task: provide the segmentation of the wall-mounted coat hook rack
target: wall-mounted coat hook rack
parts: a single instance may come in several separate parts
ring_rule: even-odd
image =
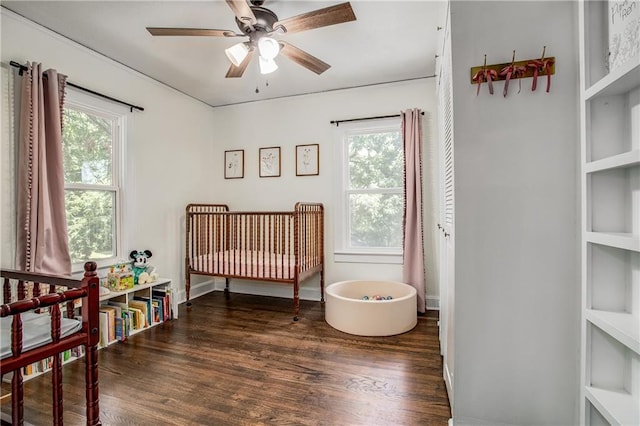
[[[470,73],[470,80],[471,84],[477,84],[481,85],[484,81],[488,83],[490,93],[493,94],[493,82],[500,81],[505,81],[505,89],[503,93],[505,97],[508,89],[508,81],[515,79],[529,78],[533,78],[532,87],[531,91],[535,91],[537,87],[537,77],[547,76],[547,93],[550,89],[550,76],[555,74],[555,57],[551,57],[545,58],[546,45],[540,58],[515,61],[515,49],[513,52],[512,61],[509,63],[494,64],[486,65],[486,54],[484,65],[472,67]]]

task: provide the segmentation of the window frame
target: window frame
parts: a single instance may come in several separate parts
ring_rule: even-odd
[[[126,166],[125,150],[131,112],[128,108],[69,87],[67,87],[63,109],[71,109],[103,117],[112,121],[113,130],[112,149],[112,180],[111,185],[104,185],[77,183],[64,183],[64,190],[87,190],[108,191],[113,193],[114,207],[114,214],[113,221],[115,230],[113,237],[114,256],[101,259],[92,259],[101,269],[110,266],[124,258],[123,254],[125,227],[124,214],[125,210]],[[84,264],[87,260],[72,263],[72,273],[82,272]]]
[[[334,262],[356,263],[403,264],[403,248],[375,247],[368,248],[360,247],[350,247],[349,241],[351,216],[349,206],[349,198],[351,194],[365,193],[386,194],[384,193],[399,193],[404,200],[404,188],[354,189],[349,188],[349,150],[347,139],[349,135],[377,132],[387,132],[391,130],[401,131],[401,120],[399,116],[390,118],[369,120],[346,123],[341,123],[336,127],[334,140],[336,140],[335,160],[336,168],[334,189],[336,187],[335,198],[335,223],[334,230],[335,234]]]

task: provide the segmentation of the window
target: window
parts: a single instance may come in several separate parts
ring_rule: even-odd
[[[121,257],[120,247],[122,234],[121,217],[122,207],[123,169],[122,165],[126,120],[128,111],[121,107],[94,97],[68,89],[65,100],[63,120],[63,159],[65,186],[65,203],[67,220],[69,247],[74,270],[81,269],[81,265],[88,260],[96,261],[99,266],[104,266]]]
[[[340,191],[338,203],[339,211],[337,215],[336,261],[348,261],[386,263],[402,263],[402,226],[404,205],[403,182],[404,163],[403,156],[403,144],[400,123],[400,118],[390,119],[343,124],[339,126],[341,173]]]

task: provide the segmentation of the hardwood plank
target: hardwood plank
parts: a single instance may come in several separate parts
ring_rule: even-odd
[[[180,305],[179,320],[169,322],[133,336],[127,342],[113,345],[99,351],[100,417],[105,425],[141,424],[292,425],[446,425],[450,415],[439,351],[437,321],[432,315],[421,317],[415,329],[399,336],[381,337],[352,336],[333,329],[324,320],[324,306],[318,302],[301,301],[301,313],[299,322],[291,322],[291,300],[238,294],[227,297],[220,291],[194,299],[191,311]],[[75,362],[64,366],[65,425],[80,425],[85,423],[83,362]],[[47,424],[51,422],[50,374],[25,383],[25,418],[33,424]],[[11,408],[2,406],[3,412]]]

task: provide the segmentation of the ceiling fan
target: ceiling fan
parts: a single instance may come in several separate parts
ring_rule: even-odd
[[[248,41],[237,43],[224,51],[232,64],[226,73],[226,78],[237,78],[242,77],[255,52],[259,51],[259,66],[262,74],[267,74],[276,70],[277,66],[274,60],[277,55],[281,54],[302,66],[318,74],[324,73],[331,66],[310,54],[284,41],[275,39],[271,35],[278,34],[295,33],[356,20],[355,15],[349,2],[339,4],[280,20],[274,12],[261,6],[265,0],[250,0],[251,6],[244,0],[225,0],[235,15],[236,23],[241,33],[229,30],[190,28],[178,28],[146,27],[153,36],[203,36],[226,37],[249,37]]]

